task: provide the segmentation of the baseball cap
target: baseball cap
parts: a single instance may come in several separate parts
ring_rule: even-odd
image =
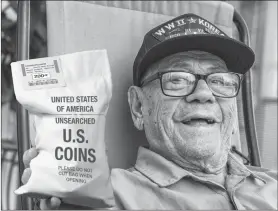
[[[182,15],[164,23],[150,30],[145,36],[141,47],[135,59],[133,67],[133,84],[140,87],[140,79],[148,67],[155,62],[165,57],[179,52],[197,50],[203,51],[214,54],[224,60],[229,70],[229,71],[237,73],[244,74],[251,68],[255,60],[255,55],[252,49],[245,44],[232,38],[232,34],[230,32],[221,30],[215,25],[207,20],[195,14],[190,13]]]

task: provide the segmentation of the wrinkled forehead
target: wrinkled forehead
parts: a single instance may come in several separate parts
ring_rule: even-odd
[[[182,52],[174,54],[164,58],[157,62],[151,65],[147,70],[142,79],[152,75],[157,72],[161,72],[169,70],[184,70],[189,71],[195,73],[203,74],[207,74],[213,72],[227,72],[228,70],[225,62],[219,57],[210,53],[201,51],[190,51],[186,52]],[[197,71],[198,69],[198,72],[194,72]]]

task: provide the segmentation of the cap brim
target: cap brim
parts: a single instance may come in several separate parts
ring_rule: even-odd
[[[144,56],[139,64],[137,68],[142,71],[141,74],[148,68],[148,66],[161,59],[175,53],[186,51],[194,50],[198,50],[208,52],[218,56],[225,61],[226,64],[229,71],[237,73],[244,74],[251,68],[253,64],[255,59],[255,55],[252,49],[243,43],[228,37],[212,35],[210,34],[201,34],[197,35],[196,34],[192,35],[188,35],[186,36],[173,38],[160,43],[151,48]],[[140,79],[140,76],[137,77]],[[137,71],[138,73],[141,71]]]

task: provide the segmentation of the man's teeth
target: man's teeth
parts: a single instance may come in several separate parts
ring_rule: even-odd
[[[210,124],[212,124],[216,122],[212,119],[208,119],[207,122]]]
[[[189,124],[195,122],[204,122],[204,121],[208,123],[209,124],[214,124],[215,122],[215,120],[211,119],[191,119],[189,120],[183,121],[184,124]]]

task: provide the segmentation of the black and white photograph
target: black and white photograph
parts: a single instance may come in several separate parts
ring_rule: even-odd
[[[277,31],[277,1],[67,1],[1,0],[1,210],[277,210]]]

